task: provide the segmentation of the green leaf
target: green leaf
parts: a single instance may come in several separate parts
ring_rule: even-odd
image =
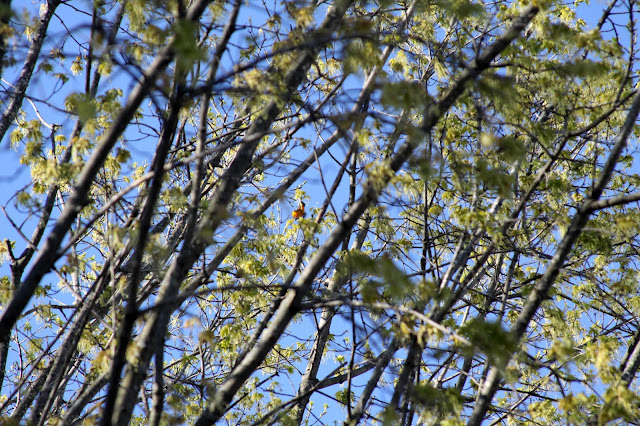
[[[473,318],[469,320],[460,328],[459,333],[467,338],[471,343],[473,349],[482,352],[487,355],[492,362],[499,368],[503,370],[507,367],[507,363],[517,347],[517,342],[511,333],[504,329],[500,323],[488,321],[478,318]]]

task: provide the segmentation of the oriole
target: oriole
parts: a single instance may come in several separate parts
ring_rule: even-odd
[[[305,203],[301,202],[298,208],[292,212],[292,217],[295,219],[297,219],[305,217]]]

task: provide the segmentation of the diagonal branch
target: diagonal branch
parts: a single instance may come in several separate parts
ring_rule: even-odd
[[[640,192],[635,193],[619,195],[614,197],[596,200],[591,202],[588,207],[594,212],[600,210],[611,207],[627,204],[634,202],[640,201]]]
[[[158,292],[157,305],[173,301],[188,272],[210,243],[207,236],[212,234],[227,216],[229,206],[246,172],[252,164],[253,156],[260,142],[260,138],[255,138],[255,134],[262,134],[269,129],[282,111],[283,105],[288,104],[300,84],[306,80],[308,72],[321,46],[315,46],[302,51],[291,67],[286,72],[283,79],[283,91],[279,99],[274,99],[266,105],[262,113],[250,125],[231,163],[223,174],[207,209],[202,216],[191,241],[185,241],[182,249],[168,270]],[[121,383],[116,403],[119,408],[113,415],[113,424],[127,424],[133,411],[138,391],[146,376],[151,354],[151,348],[154,348],[159,340],[164,339],[171,315],[171,308],[158,310],[148,319],[136,342],[136,357],[138,361],[136,365],[129,364],[126,374]],[[321,31],[331,33],[337,29],[347,8],[352,4],[350,0],[340,1],[330,10],[321,26]],[[234,394],[230,393],[227,404]]]
[[[88,202],[88,196],[94,180],[112,148],[122,134],[141,103],[155,84],[157,76],[164,70],[174,57],[173,46],[172,42],[161,51],[134,88],[127,101],[95,149],[91,158],[87,161],[74,186],[74,190],[67,201],[65,207],[39,252],[29,272],[0,316],[0,341],[4,341],[32,296],[41,280],[52,268],[59,255],[58,250],[75,219],[82,209]],[[208,0],[198,0],[192,5],[189,15],[189,19],[197,19],[208,4]]]
[[[627,117],[613,148],[602,170],[589,198],[579,207],[564,237],[558,247],[547,269],[530,294],[511,332],[516,341],[521,341],[532,319],[549,293],[559,272],[594,210],[593,205],[598,202],[612,176],[620,156],[635,125],[636,120],[640,112],[640,92],[635,98],[628,112]],[[467,425],[480,425],[500,384],[502,376],[498,368],[493,367],[479,392],[478,397],[471,416]]]
[[[342,220],[312,258],[294,286],[288,291],[272,321],[256,344],[236,366],[228,377],[218,388],[207,409],[195,424],[198,426],[211,425],[225,414],[227,406],[237,391],[264,359],[275,345],[296,313],[300,311],[304,297],[311,287],[313,280],[369,206],[376,203],[382,191],[391,178],[391,172],[385,176],[383,183],[368,180],[364,185],[363,194],[344,215]],[[520,33],[528,24],[538,11],[537,6],[528,6],[505,33],[489,46],[438,101],[427,110],[422,128],[427,133],[431,130],[465,90],[466,83],[478,77],[491,63]],[[411,138],[399,148],[390,163],[390,169],[395,174],[418,146],[420,141],[415,138]]]
[[[8,106],[0,119],[0,141],[3,139],[10,126],[15,119],[22,104],[43,44],[46,37],[49,24],[52,17],[61,0],[46,1],[46,7],[40,19],[37,32],[34,38],[17,81],[14,85],[14,91]],[[10,14],[10,5],[5,0],[4,4],[0,4],[0,18],[3,22]],[[3,55],[5,50],[5,40],[1,40],[2,50]],[[9,8],[8,12],[5,8]]]

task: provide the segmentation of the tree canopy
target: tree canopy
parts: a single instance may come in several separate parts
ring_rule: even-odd
[[[600,424],[640,419],[637,372],[640,365],[640,203],[636,120],[640,111],[636,17],[640,12],[636,0],[611,0],[605,5],[580,1],[371,1],[43,0],[30,5],[4,0],[0,1],[0,147],[3,159],[0,237],[0,423],[40,425],[303,424]]]

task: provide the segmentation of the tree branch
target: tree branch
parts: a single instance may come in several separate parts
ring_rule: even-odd
[[[218,388],[207,409],[195,424],[198,426],[211,425],[222,416],[233,396],[255,369],[264,359],[276,343],[293,317],[300,309],[301,303],[311,284],[327,260],[335,251],[367,208],[376,202],[383,188],[391,178],[389,174],[382,183],[369,180],[364,184],[363,194],[348,210],[322,246],[318,249],[305,270],[301,273],[297,282],[287,293],[272,321],[252,350],[238,363],[227,378]],[[538,7],[528,6],[510,28],[481,54],[470,69],[465,71],[462,75],[444,95],[441,100],[428,109],[422,128],[427,134],[438,121],[464,91],[467,82],[478,76],[490,65],[491,61],[515,39],[537,13]],[[397,172],[419,144],[417,138],[409,138],[393,157],[390,163],[391,171]]]
[[[166,67],[171,61],[174,55],[173,44],[169,43],[158,55],[133,90],[126,103],[120,111],[98,145],[93,151],[93,155],[86,163],[62,212],[39,252],[28,274],[0,315],[0,341],[6,339],[22,311],[29,301],[44,275],[48,273],[61,254],[58,250],[71,225],[84,206],[88,203],[88,195],[98,172],[107,158],[108,154],[124,131],[140,104],[155,84],[156,78]],[[195,12],[202,12],[208,1],[204,0],[198,0],[192,7],[190,11],[194,18],[198,16]]]
[[[8,106],[0,119],[0,141],[3,140],[6,133],[16,117],[24,99],[28,87],[43,44],[46,37],[49,24],[52,17],[61,0],[50,0],[46,2],[46,6],[38,24],[38,29],[32,43],[17,81],[14,85],[14,90]],[[7,15],[6,4],[2,4],[1,15],[0,19],[5,20],[10,14],[10,8]],[[5,45],[4,40],[0,40],[2,47],[2,52],[4,55]]]
[[[582,232],[593,210],[592,204],[598,201],[610,180],[622,151],[626,146],[628,138],[635,126],[635,122],[640,112],[640,92],[635,98],[629,110],[624,124],[612,150],[602,170],[589,198],[579,207],[566,233],[558,247],[545,272],[533,289],[514,325],[511,332],[516,342],[521,341],[533,317],[547,297],[566,259],[569,255],[577,239]],[[489,373],[480,391],[473,411],[467,424],[473,426],[480,425],[498,388],[501,378],[501,373],[497,367],[493,367]]]

